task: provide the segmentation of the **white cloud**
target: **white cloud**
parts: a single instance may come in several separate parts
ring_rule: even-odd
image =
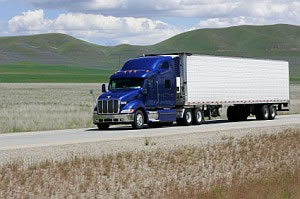
[[[23,12],[23,15],[13,17],[8,23],[9,27],[9,31],[11,32],[26,31],[31,33],[32,32],[42,32],[47,30],[53,22],[53,21],[44,19],[44,14],[43,10],[35,10],[37,11],[33,11]]]
[[[21,15],[13,17],[8,23],[10,33],[25,34],[31,34],[53,32],[67,33],[76,37],[85,39],[86,40],[93,40],[107,41],[112,44],[126,43],[135,44],[152,44],[168,38],[180,32],[181,31],[175,28],[175,27],[158,20],[153,20],[146,18],[120,17],[106,16],[93,14],[73,13],[61,14],[52,20],[45,18],[43,10],[38,10],[25,12]]]
[[[292,1],[275,0],[271,1],[261,1],[255,0],[250,3],[244,1],[240,1],[238,6],[233,10],[234,15],[226,15],[218,17],[214,17],[202,19],[194,28],[211,28],[226,27],[240,25],[259,25],[278,24],[282,23],[300,25],[300,2]]]
[[[51,9],[64,9],[69,12],[100,13],[104,15],[113,16],[146,17],[150,18],[155,17],[199,17],[207,19],[210,18],[226,18],[241,17],[241,16],[250,18],[269,17],[275,17],[286,18],[286,15],[290,15],[291,12],[299,14],[300,10],[298,0],[217,0],[163,0],[149,0],[145,1],[137,0],[75,0],[77,1],[69,0],[27,0],[31,5],[38,8]]]
[[[297,0],[212,0],[148,0],[146,1],[136,0],[37,0],[25,0],[33,6],[42,9],[25,12],[21,15],[13,17],[8,23],[9,33],[20,34],[27,34],[53,32],[57,32],[66,33],[82,39],[93,41],[97,41],[102,44],[117,44],[121,43],[140,44],[152,44],[161,41],[181,32],[198,28],[209,28],[226,27],[240,25],[259,25],[285,23],[300,25],[300,2]],[[180,18],[187,20],[191,17],[195,19],[199,19],[199,22],[188,27],[175,27],[160,20],[163,16],[165,20],[175,21]],[[55,9],[67,11],[53,19],[49,19],[44,16],[43,9]]]

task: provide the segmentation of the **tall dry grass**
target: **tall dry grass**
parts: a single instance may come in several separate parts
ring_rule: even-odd
[[[92,97],[89,93],[89,89],[95,89],[99,94],[100,84],[37,84],[33,83],[23,84],[2,84],[0,86],[0,133],[32,131],[46,130],[61,129],[92,127],[92,110],[93,102]]]
[[[289,114],[300,114],[300,85],[298,84],[293,84],[291,85],[290,86],[290,110]]]
[[[60,83],[0,83],[0,133],[20,132],[29,131],[50,130],[59,129],[78,128],[93,127],[92,122],[92,106],[93,102],[88,90],[92,89],[99,93],[101,84],[76,84],[68,83],[64,84]],[[291,85],[291,100],[290,113],[300,113],[300,85]],[[226,107],[222,112],[222,118],[226,119]]]
[[[289,129],[275,135],[250,136],[239,139],[228,137],[223,137],[223,143],[215,145],[205,145],[201,147],[189,146],[180,146],[167,150],[160,149],[147,151],[122,152],[112,155],[108,154],[98,157],[83,156],[79,157],[74,156],[63,161],[54,161],[50,160],[37,164],[26,166],[21,162],[15,162],[0,168],[0,198],[29,198],[33,197],[40,198],[50,197],[55,198],[186,198],[290,198],[299,198],[300,181],[299,177],[300,155],[300,129]]]

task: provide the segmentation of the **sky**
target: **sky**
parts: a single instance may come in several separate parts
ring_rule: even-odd
[[[242,25],[256,25],[287,24],[300,25],[300,0],[187,0],[149,0],[145,1],[141,0],[0,0],[0,36],[9,36],[26,35],[48,33],[64,33],[89,42],[101,45],[116,45],[120,44],[149,45],[154,44],[180,33],[196,29],[211,28],[218,28]]]

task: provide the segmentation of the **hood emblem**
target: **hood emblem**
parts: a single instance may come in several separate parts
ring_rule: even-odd
[[[107,96],[108,99],[112,98],[110,97],[112,96]]]

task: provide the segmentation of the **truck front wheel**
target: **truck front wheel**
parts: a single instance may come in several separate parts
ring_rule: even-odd
[[[142,111],[138,110],[137,110],[134,117],[134,123],[133,121],[132,127],[135,129],[142,129],[144,125],[144,115]]]
[[[99,130],[107,130],[108,129],[110,125],[105,123],[103,124],[97,124]]]

